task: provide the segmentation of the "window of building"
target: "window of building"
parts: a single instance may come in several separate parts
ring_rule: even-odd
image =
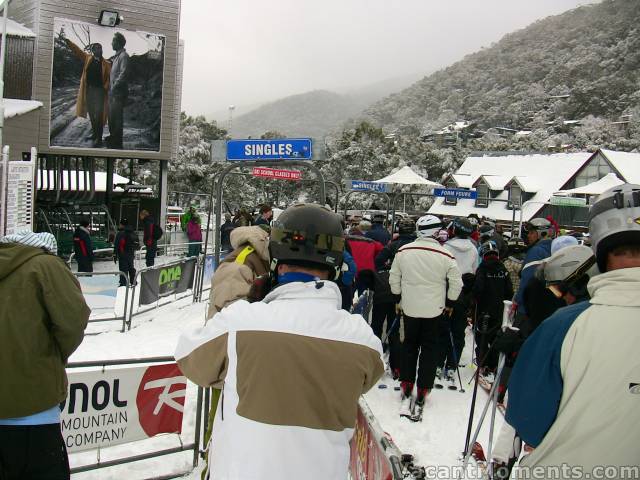
[[[522,191],[519,185],[515,182],[510,185],[509,191],[509,195],[508,199],[507,208],[511,209],[515,207],[515,208],[519,208],[522,204]]]
[[[613,170],[604,158],[600,155],[598,155],[575,177],[575,188],[584,186],[594,182],[602,178],[609,173],[613,173]]]
[[[475,204],[476,207],[484,208],[488,207],[490,194],[488,185],[484,183],[479,183],[476,188],[477,196]]]
[[[455,197],[444,197],[444,203],[447,205],[457,205],[457,198]],[[456,185],[452,183],[448,183],[444,185],[448,188],[457,188],[457,185]]]

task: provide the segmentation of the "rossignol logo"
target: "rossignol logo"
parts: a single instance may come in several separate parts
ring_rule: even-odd
[[[136,402],[139,413],[139,422],[145,433],[150,437],[162,432],[179,432],[182,420],[186,393],[186,378],[182,374],[176,364],[168,364],[149,367],[141,380],[137,395]]]
[[[629,386],[629,391],[631,394],[635,394],[640,395],[640,384],[638,383],[630,383]]]

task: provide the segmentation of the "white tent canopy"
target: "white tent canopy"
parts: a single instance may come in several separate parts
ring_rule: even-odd
[[[373,181],[377,183],[400,184],[405,185],[423,185],[431,187],[442,187],[442,185],[438,183],[430,181],[416,173],[408,166],[404,166],[399,170],[381,179]]]
[[[619,179],[615,173],[609,173],[602,178],[594,182],[584,186],[566,190],[561,190],[557,192],[558,194],[569,195],[576,195],[580,194],[585,195],[599,195],[611,188],[625,183]]]

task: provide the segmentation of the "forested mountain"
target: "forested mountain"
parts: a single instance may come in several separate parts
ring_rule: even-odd
[[[606,0],[599,4],[577,8],[560,15],[538,21],[524,29],[507,35],[497,43],[419,81],[410,87],[372,106],[367,112],[376,124],[390,130],[407,125],[417,127],[423,132],[436,131],[455,121],[465,120],[475,123],[480,131],[498,127],[530,131],[540,140],[558,134],[566,134],[562,143],[577,143],[577,148],[588,147],[589,140],[579,128],[574,129],[569,126],[585,122],[590,129],[594,126],[594,118],[598,129],[620,119],[622,115],[636,113],[640,103],[640,3],[636,0]],[[621,148],[636,148],[638,138],[631,142],[622,142]]]
[[[281,132],[288,137],[306,137],[323,138],[328,132],[348,119],[360,113],[367,106],[351,96],[338,94],[324,90],[318,90],[302,94],[290,96],[262,106],[252,111],[233,119],[231,134],[234,138],[258,138],[267,131],[276,131]]]

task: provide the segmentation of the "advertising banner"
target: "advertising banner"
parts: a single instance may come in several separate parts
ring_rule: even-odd
[[[141,272],[141,288],[139,300],[139,305],[145,305],[157,302],[159,298],[174,294],[182,293],[193,287],[194,277],[196,262],[196,257],[186,259],[180,263]]]
[[[277,169],[262,167],[254,167],[252,171],[253,176],[276,179],[285,180],[297,181],[301,179],[302,173],[296,170]]]
[[[393,474],[388,460],[381,446],[378,442],[361,408],[359,406],[354,435],[351,441],[350,470],[352,480],[393,480]]]
[[[165,37],[158,34],[127,30],[59,18],[55,18],[53,29],[54,42],[51,85],[50,146],[88,149],[140,151],[160,151],[161,114],[165,48]]]
[[[119,283],[119,275],[112,275],[77,276],[83,295],[87,304],[91,309],[91,318],[95,318],[103,316],[106,314],[114,315]]]
[[[215,257],[212,255],[207,255],[205,258],[203,277],[203,285],[207,286],[211,284],[211,282],[215,269]]]
[[[74,452],[99,448],[146,439],[161,433],[181,433],[183,414],[186,392],[186,380],[175,363],[158,365],[104,370],[102,369],[78,372],[67,371],[69,382],[67,398],[63,405],[61,420],[62,434],[68,450]]]

